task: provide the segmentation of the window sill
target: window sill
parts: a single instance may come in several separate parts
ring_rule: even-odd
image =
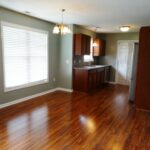
[[[49,80],[43,80],[35,82],[34,82],[27,84],[22,85],[14,87],[6,88],[4,88],[4,92],[8,92],[18,90],[25,88],[27,88],[38,85],[43,84],[49,83]]]

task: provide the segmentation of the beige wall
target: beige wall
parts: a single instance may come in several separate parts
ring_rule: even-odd
[[[116,63],[117,47],[117,41],[120,40],[139,40],[139,33],[117,33],[115,34],[107,34],[105,35],[106,45],[106,55],[104,57],[100,57],[99,59],[99,63],[101,64],[105,64],[110,65],[112,66],[111,73],[111,81],[115,81],[115,77]]]

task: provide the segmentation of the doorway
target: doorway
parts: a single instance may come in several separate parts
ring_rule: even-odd
[[[126,40],[120,40],[122,41],[118,41],[117,46],[117,51],[116,68],[116,82],[117,84],[126,85],[130,86],[131,82],[132,71],[134,54],[135,52],[134,53],[134,48],[135,44],[137,41],[130,40],[132,41]]]

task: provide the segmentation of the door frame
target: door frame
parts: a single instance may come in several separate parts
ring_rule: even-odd
[[[116,70],[115,73],[115,83],[118,84],[117,79],[117,74],[118,66],[117,68],[118,56],[118,46],[120,42],[132,42],[134,47],[134,44],[140,42],[137,40],[118,40],[117,43],[117,50],[116,57],[115,70]],[[133,56],[135,53],[133,49],[133,51]],[[128,85],[126,84],[121,84],[124,85]],[[129,84],[129,86],[130,86],[130,85]]]

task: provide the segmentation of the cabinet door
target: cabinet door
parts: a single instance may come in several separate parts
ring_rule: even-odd
[[[93,48],[93,56],[104,56],[105,54],[105,41],[101,39],[94,39],[94,43],[96,44]]]
[[[90,70],[88,76],[88,82],[89,82],[88,86],[89,90],[95,89],[97,85],[97,79],[96,70],[94,69],[95,70]]]
[[[104,82],[104,76],[105,74],[104,69],[101,73],[101,82],[102,86]]]
[[[73,74],[73,89],[79,91],[87,92],[88,90],[88,71],[86,70],[78,69],[74,69]]]
[[[86,46],[85,53],[86,55],[90,55],[91,45],[91,37],[89,36],[87,36],[85,37],[86,41]]]
[[[97,70],[97,87],[100,87],[101,83],[101,70]]]
[[[89,55],[90,54],[91,42],[91,37],[83,34],[74,34],[74,55],[80,55],[78,56],[85,55]]]
[[[101,54],[99,55],[104,56],[105,54],[106,44],[105,40],[102,40],[101,43],[102,47],[101,45]]]
[[[110,66],[106,67],[105,68],[104,81],[105,82],[109,82],[110,80]]]
[[[94,39],[94,41],[93,41],[95,45],[93,48],[93,56],[99,56],[100,54],[100,42],[99,44],[100,40],[98,39]]]
[[[80,34],[74,34],[74,55],[82,55],[82,35]]]
[[[85,55],[87,50],[86,49],[87,45],[86,47],[87,42],[86,39],[86,35],[82,35],[82,54]]]
[[[97,87],[101,87],[103,85],[104,81],[104,68],[99,68],[101,69],[97,69]]]

